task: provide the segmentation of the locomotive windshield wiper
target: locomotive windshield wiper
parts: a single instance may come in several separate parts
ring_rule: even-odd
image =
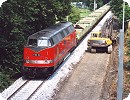
[[[42,40],[37,40],[41,42],[37,45],[40,45],[42,42]]]

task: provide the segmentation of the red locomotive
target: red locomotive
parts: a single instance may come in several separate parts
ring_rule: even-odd
[[[76,42],[76,32],[74,28],[72,23],[70,22],[62,22],[50,27],[35,33],[28,37],[28,39],[27,43],[24,48],[24,56],[23,71],[23,75],[27,76],[31,74],[43,72],[48,71],[53,71],[57,66],[59,64],[63,61],[64,58],[68,53],[70,51],[75,47],[77,43]]]

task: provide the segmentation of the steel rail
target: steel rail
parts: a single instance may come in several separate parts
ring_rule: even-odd
[[[17,93],[19,93],[17,92],[21,90],[21,88],[23,88],[29,81],[28,80],[23,84],[14,92],[7,98],[7,100],[11,100],[12,97]]]

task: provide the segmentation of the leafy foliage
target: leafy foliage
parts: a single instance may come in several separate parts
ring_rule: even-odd
[[[2,90],[8,87],[11,83],[9,76],[10,75],[5,75],[5,73],[0,72],[0,92],[2,92]]]
[[[112,10],[115,15],[119,18],[120,23],[122,23],[123,15],[123,0],[111,0],[110,6],[111,5],[112,6]],[[126,2],[125,4],[125,20],[124,18],[125,21],[129,19],[130,19],[130,8]],[[130,39],[128,35],[127,38],[125,41],[127,41],[127,45],[128,49],[127,54],[130,58]],[[128,62],[128,66],[130,63],[130,62]],[[125,26],[126,26],[126,25],[125,24]],[[128,28],[128,30],[129,30],[129,29]],[[129,33],[128,32],[128,34],[129,34]]]
[[[113,13],[118,17],[120,22],[122,22],[123,14],[123,0],[111,0],[111,3],[110,4],[112,8]],[[125,5],[125,20],[129,19],[130,17],[130,13],[129,15],[130,11],[130,6],[129,8],[127,2]]]
[[[68,17],[69,17],[69,21],[73,22],[71,23],[76,23],[80,18],[80,9],[73,7],[71,12]]]

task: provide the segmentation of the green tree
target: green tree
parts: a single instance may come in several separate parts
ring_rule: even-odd
[[[112,8],[113,13],[118,17],[120,22],[122,22],[123,12],[123,0],[111,0],[110,4]],[[129,8],[127,3],[126,2],[125,9],[125,20],[129,19],[130,17],[130,6]]]
[[[80,18],[80,9],[73,7],[72,6],[72,10],[68,17],[69,17],[69,21],[73,23],[76,23]]]

